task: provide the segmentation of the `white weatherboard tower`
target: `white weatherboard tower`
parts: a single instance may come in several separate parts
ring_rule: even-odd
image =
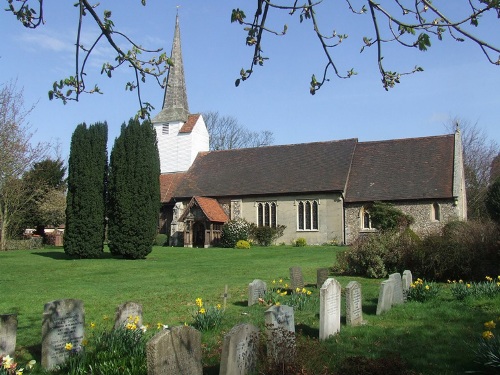
[[[171,57],[173,63],[168,74],[162,110],[152,120],[157,136],[161,173],[171,173],[187,171],[199,152],[209,151],[209,135],[201,114],[189,114],[182,56],[179,21],[177,14]]]

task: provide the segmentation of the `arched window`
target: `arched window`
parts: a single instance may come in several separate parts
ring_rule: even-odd
[[[318,201],[314,200],[306,200],[304,201],[299,201],[297,205],[297,224],[298,230],[304,230],[308,231],[313,230],[318,230]]]
[[[259,227],[265,226],[274,227],[274,229],[277,225],[277,207],[276,202],[259,202],[257,205],[257,222]]]
[[[440,207],[438,203],[434,202],[432,206],[432,219],[435,221],[440,221],[441,217]]]
[[[363,229],[373,229],[371,221],[371,219],[369,211],[363,207],[360,211],[360,215],[361,227]]]

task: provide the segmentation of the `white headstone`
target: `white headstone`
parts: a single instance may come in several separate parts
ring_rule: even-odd
[[[333,278],[328,278],[323,284],[320,290],[320,321],[319,340],[326,340],[331,336],[336,334],[340,331],[341,309],[341,286],[339,282]]]
[[[379,293],[378,302],[377,306],[376,315],[379,315],[385,312],[390,310],[392,306],[393,295],[394,291],[394,280],[386,280],[381,283]]]
[[[248,285],[248,306],[258,303],[258,299],[264,297],[264,296],[267,292],[267,285],[264,281],[257,279]]]
[[[400,273],[394,273],[390,275],[389,276],[389,280],[393,280],[394,282],[394,286],[393,299],[392,304],[395,305],[404,303],[403,291],[402,278]]]
[[[224,337],[221,358],[219,375],[243,375],[252,374],[255,368],[257,361],[257,352],[259,340],[259,332],[258,328],[250,324],[239,324],[231,329],[231,331]]]
[[[41,361],[43,367],[50,370],[65,362],[71,352],[80,350],[84,335],[84,309],[82,300],[69,299],[53,301],[45,304],[44,308],[42,328],[42,357]]]
[[[349,325],[354,326],[363,324],[362,303],[361,283],[354,281],[350,281],[346,288],[346,324]]]
[[[413,283],[412,274],[410,270],[405,270],[403,273],[402,277],[403,295],[405,302],[406,302],[411,285]]]

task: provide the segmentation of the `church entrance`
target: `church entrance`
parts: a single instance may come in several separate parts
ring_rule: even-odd
[[[199,247],[203,248],[205,245],[205,227],[203,223],[199,222],[195,222],[193,225],[193,247]]]

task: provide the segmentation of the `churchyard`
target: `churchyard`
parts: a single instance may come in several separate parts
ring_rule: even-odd
[[[190,373],[217,374],[236,373],[228,367],[239,359],[230,357],[229,352],[244,353],[245,363],[238,366],[256,365],[261,372],[263,356],[256,344],[263,336],[267,338],[267,355],[287,361],[295,361],[302,374],[357,374],[352,364],[360,366],[364,360],[355,357],[374,359],[386,374],[402,373],[401,363],[415,374],[455,374],[481,369],[474,361],[478,342],[484,330],[484,323],[500,317],[500,295],[459,300],[453,297],[449,284],[422,284],[422,288],[439,288],[438,295],[424,302],[407,302],[407,292],[412,281],[418,286],[418,275],[411,275],[408,271],[378,279],[334,275],[324,270],[333,265],[336,255],[342,248],[331,246],[300,247],[279,246],[275,247],[253,247],[248,250],[211,248],[207,249],[156,247],[146,259],[132,261],[113,258],[109,253],[97,260],[72,260],[59,248],[0,252],[0,277],[2,288],[0,314],[17,314],[17,331],[15,357],[21,366],[34,358],[38,365],[28,373],[42,374],[41,363],[48,367],[47,358],[56,358],[58,354],[47,354],[47,350],[59,350],[64,355],[64,346],[73,340],[83,341],[97,332],[111,331],[117,320],[116,313],[120,305],[119,324],[147,328],[148,341],[147,356],[148,375],[163,373],[159,366],[167,353],[179,352],[180,343],[189,343],[189,353],[182,355]],[[193,326],[201,308],[222,310],[222,320],[218,327],[199,332]],[[59,343],[45,346],[55,332]],[[346,372],[345,362],[351,363],[350,372]],[[287,306],[293,301],[295,308]]]

